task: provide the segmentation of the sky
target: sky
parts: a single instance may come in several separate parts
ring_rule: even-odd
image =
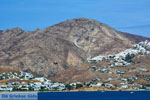
[[[150,37],[150,0],[0,0],[0,30],[10,29],[15,27],[19,27],[23,29],[23,30],[32,31],[38,28],[42,29],[47,27],[58,23],[69,19],[85,17],[86,18],[94,19],[103,23],[107,24],[112,27],[120,31],[127,32],[147,37]]]

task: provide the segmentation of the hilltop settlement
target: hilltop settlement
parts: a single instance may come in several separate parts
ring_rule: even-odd
[[[88,90],[88,91],[92,90],[96,91],[107,90],[150,90],[150,66],[133,68],[132,65],[135,64],[139,63],[139,61],[135,62],[134,59],[142,57],[144,55],[150,55],[150,42],[148,41],[144,41],[134,45],[130,48],[126,50],[114,55],[102,56],[98,56],[87,59],[89,66],[86,66],[93,71],[101,73],[110,74],[108,75],[113,76],[114,73],[118,76],[116,77],[111,77],[100,79],[102,78],[97,78],[90,80],[92,81],[82,83],[82,82],[65,83],[57,82],[52,81],[44,77],[37,77],[30,73],[26,72],[1,72],[0,75],[0,91],[83,91]]]

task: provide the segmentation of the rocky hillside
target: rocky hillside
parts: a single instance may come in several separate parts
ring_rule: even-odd
[[[112,28],[107,25],[91,19],[80,18],[78,19],[72,19],[49,27],[42,30],[38,29],[34,31],[24,31],[18,27],[8,30],[8,29],[0,32],[0,65],[4,65],[19,69],[20,70],[31,72],[36,75],[43,76],[43,75],[49,78],[62,74],[65,77],[71,77],[69,76],[65,76],[64,72],[71,70],[73,70],[73,74],[82,73],[86,72],[81,67],[82,64],[87,62],[87,59],[95,56],[102,55],[114,54],[126,49],[130,47],[131,45],[144,40],[148,40],[148,38],[142,37],[120,32]],[[85,73],[85,75],[90,76],[94,76],[94,74],[90,74]]]
[[[139,84],[143,85],[148,86],[150,85],[150,61],[150,42],[146,41],[142,41],[144,42],[139,42],[139,43],[132,46],[132,47],[121,52],[113,55],[103,56],[97,56],[92,58],[88,60],[88,63],[81,64],[80,70],[79,70],[76,68],[71,67],[64,71],[64,72],[57,75],[53,78],[51,79],[56,80],[62,82],[68,83],[73,82],[83,82],[81,83],[89,82],[94,79],[100,79],[100,82],[103,83],[111,84],[114,86],[121,87],[119,86],[123,83],[125,85],[137,88]]]

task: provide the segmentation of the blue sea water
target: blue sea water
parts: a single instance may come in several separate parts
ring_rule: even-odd
[[[104,92],[98,91],[100,92],[42,92],[38,94],[38,100],[150,100],[150,91],[133,91],[135,92],[127,91],[110,91]]]

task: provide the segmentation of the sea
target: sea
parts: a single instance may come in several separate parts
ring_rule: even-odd
[[[96,92],[42,92],[38,93],[38,100],[150,100],[150,91],[100,91]]]

